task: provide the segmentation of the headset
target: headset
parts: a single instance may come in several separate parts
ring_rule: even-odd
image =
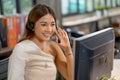
[[[28,22],[26,25],[26,29],[30,31],[33,31],[34,27],[34,22]]]

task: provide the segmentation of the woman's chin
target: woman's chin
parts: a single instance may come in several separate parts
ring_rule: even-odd
[[[50,36],[49,38],[44,38],[44,41],[49,41],[50,40]]]

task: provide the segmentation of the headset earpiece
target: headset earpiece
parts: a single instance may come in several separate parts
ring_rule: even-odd
[[[28,22],[26,26],[26,27],[29,31],[33,31],[34,25],[34,23],[32,22]]]

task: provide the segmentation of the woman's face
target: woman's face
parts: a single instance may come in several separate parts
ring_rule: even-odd
[[[39,39],[39,41],[48,41],[49,40],[56,30],[56,24],[54,19],[53,16],[52,16],[49,14],[48,14],[44,16],[39,19],[35,24],[34,30],[35,36],[35,38]]]

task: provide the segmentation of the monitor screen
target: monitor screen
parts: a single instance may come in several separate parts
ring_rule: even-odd
[[[72,42],[73,47],[71,48],[73,48],[74,60],[75,58],[74,63],[74,75],[73,73],[74,79],[72,80],[99,80],[104,76],[108,77],[108,79],[111,75],[111,72],[113,67],[114,51],[114,46],[115,42],[113,41],[115,41],[114,30],[111,28],[107,28],[93,33],[91,33],[87,35],[85,35],[81,37],[76,38],[72,38],[73,40],[73,44]]]

